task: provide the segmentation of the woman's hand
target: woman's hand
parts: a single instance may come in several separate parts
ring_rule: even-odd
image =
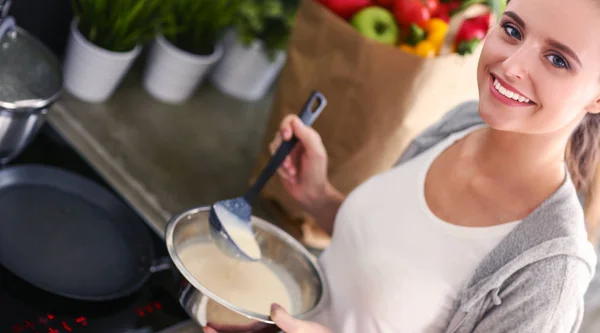
[[[284,161],[278,171],[279,176],[286,191],[306,209],[310,211],[315,201],[319,200],[326,195],[327,186],[330,186],[327,174],[327,154],[320,136],[314,129],[303,124],[301,120],[295,115],[289,115],[282,121],[279,131],[270,145],[271,153],[274,153],[280,145],[282,141],[289,141],[294,134],[297,138],[298,142],[290,154]]]
[[[297,319],[293,317],[282,307],[274,303],[271,307],[271,318],[280,329],[286,333],[331,333],[327,328],[323,326],[313,322],[305,321]]]
[[[271,312],[270,316],[275,323],[283,332],[288,333],[331,333],[327,328],[323,326],[313,322],[305,321],[297,319],[293,317],[283,308],[276,304],[271,305]],[[202,329],[206,333],[220,333],[211,327],[207,327]]]
[[[329,234],[332,235],[335,217],[345,197],[342,193],[337,190],[329,181],[327,171],[327,154],[320,136],[314,129],[303,124],[301,120],[295,115],[288,115],[282,122],[274,140],[270,145],[271,153],[275,153],[282,141],[289,141],[294,134],[297,138],[298,142],[290,154],[284,161],[278,171],[285,189],[295,200],[299,202],[306,211],[313,216],[321,228]]]

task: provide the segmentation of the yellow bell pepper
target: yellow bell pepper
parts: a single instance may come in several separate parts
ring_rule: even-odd
[[[414,47],[407,44],[400,45],[400,48],[408,53],[415,54],[422,57],[429,58],[439,55],[441,47],[448,31],[448,24],[440,18],[433,18],[426,22],[424,29],[427,35],[425,39],[417,43]]]
[[[414,51],[416,55],[426,58],[430,58],[434,57],[437,53],[436,47],[432,42],[428,40],[425,40],[418,43],[415,48]]]
[[[435,51],[436,55],[438,55],[447,33],[449,28],[447,23],[441,19],[437,18],[433,18],[426,23],[425,30],[427,33],[427,40],[432,43],[435,47]]]
[[[415,48],[407,44],[401,44],[399,48],[408,53],[415,54]]]

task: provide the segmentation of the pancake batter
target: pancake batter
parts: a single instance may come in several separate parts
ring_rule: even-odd
[[[251,262],[238,261],[226,255],[213,242],[197,242],[188,245],[182,249],[179,258],[196,279],[212,292],[232,304],[253,312],[265,315],[269,315],[271,304],[275,302],[279,304],[289,311],[293,311],[292,292],[284,281],[292,280],[281,277],[284,272],[277,272],[273,269],[272,264],[268,264],[263,261]]]

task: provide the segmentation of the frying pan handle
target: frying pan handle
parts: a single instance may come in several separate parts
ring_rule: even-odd
[[[11,0],[0,0],[0,21],[6,17],[11,6]]]
[[[0,39],[2,39],[5,34],[9,32],[14,31],[16,25],[15,21],[13,17],[8,17],[4,18],[0,18]],[[1,7],[0,10],[2,10]]]
[[[153,273],[169,270],[174,267],[170,257],[163,257],[155,260],[150,268],[150,272]]]
[[[295,135],[288,141],[282,142],[282,143],[263,170],[252,187],[244,197],[250,205],[258,195],[264,186],[277,170],[286,158],[291,152],[298,140]],[[326,106],[327,104],[327,100],[321,92],[315,90],[304,104],[298,116],[306,126],[311,126]]]

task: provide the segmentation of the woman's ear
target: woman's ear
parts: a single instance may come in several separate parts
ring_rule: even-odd
[[[590,114],[600,114],[600,96],[598,96],[591,104],[586,107],[586,112]]]

